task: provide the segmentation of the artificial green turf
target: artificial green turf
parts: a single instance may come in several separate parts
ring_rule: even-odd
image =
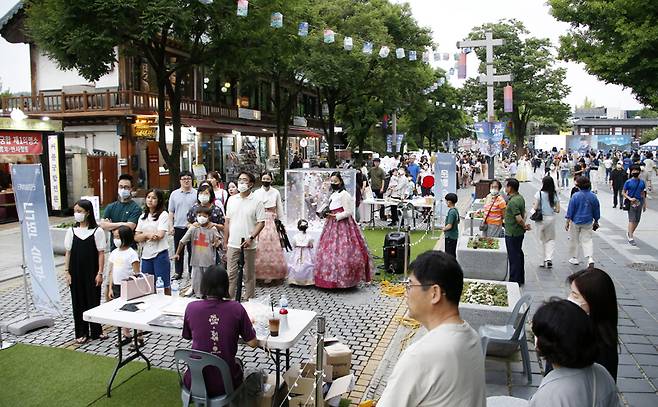
[[[12,406],[143,406],[180,405],[180,391],[176,372],[153,368],[146,370],[146,363],[132,362],[120,370],[113,384],[112,397],[108,399],[105,394],[107,383],[116,363],[116,359],[108,357],[92,355],[66,349],[18,344],[8,349],[0,351],[0,405]]]
[[[426,251],[434,249],[438,241],[437,238],[441,235],[441,231],[434,231],[434,239],[431,232],[425,233],[425,231],[412,231],[410,234],[410,241],[411,245],[410,261],[412,261],[420,254]],[[375,266],[383,265],[383,252],[384,240],[387,233],[394,231],[393,229],[365,229],[363,232],[370,252],[374,257]],[[383,276],[387,276],[389,273],[382,273]]]

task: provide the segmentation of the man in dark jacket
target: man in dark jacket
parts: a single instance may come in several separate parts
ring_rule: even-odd
[[[619,209],[623,210],[623,188],[624,184],[627,179],[627,174],[623,167],[622,161],[618,161],[615,167],[611,172],[610,177],[610,185],[613,192],[613,208],[616,208],[619,203]]]

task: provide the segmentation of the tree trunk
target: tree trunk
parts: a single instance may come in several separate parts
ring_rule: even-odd
[[[336,168],[337,166],[335,150],[334,144],[335,140],[335,112],[336,106],[334,101],[327,100],[328,108],[328,132],[327,136],[328,152],[328,166],[331,168]]]
[[[182,86],[181,81],[184,76],[183,73],[178,72],[176,76],[175,83],[172,85],[171,83],[167,83],[167,90],[169,95],[172,118],[173,135],[173,139],[171,155],[171,163],[169,167],[170,182],[169,183],[171,192],[179,186],[179,177],[181,170],[180,166],[181,146],[181,127],[182,123],[180,107],[182,95]],[[190,155],[190,161],[192,158]]]

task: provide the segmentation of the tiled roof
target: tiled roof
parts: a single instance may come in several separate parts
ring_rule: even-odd
[[[22,1],[18,1],[1,19],[0,17],[0,30],[2,30],[9,21],[21,11],[24,7],[24,3]]]

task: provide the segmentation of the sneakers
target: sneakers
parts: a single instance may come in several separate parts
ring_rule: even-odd
[[[551,269],[552,267],[552,261],[550,260],[546,260],[545,263],[546,268]]]
[[[592,257],[588,257],[588,267],[590,268],[594,267],[594,259]]]
[[[633,237],[629,237],[631,236],[627,233],[627,235],[628,243],[633,246],[636,246],[637,245]]]
[[[577,258],[573,257],[569,259],[568,262],[573,265],[577,265],[579,264],[579,260]]]

